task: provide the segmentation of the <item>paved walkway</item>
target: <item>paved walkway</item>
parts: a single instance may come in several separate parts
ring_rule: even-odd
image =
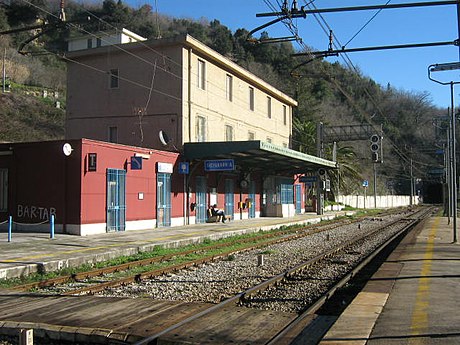
[[[140,252],[149,250],[158,245],[169,247],[198,242],[205,238],[216,239],[227,237],[232,234],[240,234],[273,229],[284,225],[313,223],[347,214],[343,211],[331,211],[321,216],[311,213],[304,214],[289,218],[260,218],[244,220],[239,220],[223,223],[198,224],[185,226],[121,232],[83,237],[61,234],[56,234],[54,239],[50,239],[50,235],[45,233],[12,233],[12,242],[8,242],[7,232],[0,233],[0,279],[16,277],[39,271],[52,271],[66,267],[73,267],[86,263],[98,262],[125,255],[130,255]]]
[[[459,296],[460,278],[460,245],[453,242],[453,230],[446,217],[431,217],[414,241],[402,243],[395,252],[391,255],[334,325],[320,343],[322,345],[404,345],[460,344],[460,300]]]

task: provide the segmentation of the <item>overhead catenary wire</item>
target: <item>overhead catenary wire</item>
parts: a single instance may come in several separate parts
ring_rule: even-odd
[[[364,119],[370,124],[373,125],[372,121],[353,99],[340,85],[336,79],[331,77],[329,72],[325,71],[324,67],[321,65],[321,69],[328,74],[331,78],[328,79],[332,82],[347,99],[350,104],[362,114]],[[329,35],[334,35],[334,44],[336,48],[339,41],[337,37],[333,33],[333,31],[319,11],[318,13],[314,13],[315,18],[325,33]],[[387,140],[401,159],[407,163],[410,163],[410,158],[407,157],[393,141],[387,139]],[[383,118],[388,120],[367,88],[364,89],[366,95]],[[343,58],[347,66],[359,74],[359,72],[347,54],[345,53]],[[311,59],[310,61],[314,59],[313,55],[307,53],[311,52],[311,49],[305,45],[301,38],[297,42],[302,46],[304,50]],[[381,11],[380,9],[352,38],[352,39],[366,27]],[[313,2],[313,1],[308,2],[304,1],[307,7],[313,6],[317,10]],[[285,24],[288,30],[292,32],[292,26]],[[274,6],[271,4],[270,8],[274,11]],[[317,14],[321,19],[321,21],[317,18]],[[292,25],[292,20],[290,17],[290,22]],[[326,25],[328,30],[324,29]],[[299,33],[297,29],[295,33]],[[420,169],[416,169],[421,173]],[[280,5],[279,0],[277,5]],[[322,20],[325,26],[321,23]],[[264,0],[266,4],[268,2]],[[347,44],[351,41],[350,39]],[[391,1],[389,0],[387,4]]]
[[[361,114],[366,121],[370,124],[373,122],[368,116],[361,108],[341,87],[337,81],[333,78],[332,80],[335,84],[351,103]],[[332,29],[328,24],[324,17],[319,13],[313,15],[317,21],[325,33],[325,34],[329,35]],[[388,119],[379,106],[374,98],[369,92],[366,87],[364,90],[367,97],[372,103],[382,118],[388,120]],[[387,138],[387,140],[391,145],[397,154],[401,159],[407,163],[411,161],[401,150],[395,143]],[[357,73],[360,73],[346,53],[341,55],[346,65]],[[339,40],[334,33],[334,46],[336,47],[341,46]],[[309,7],[311,5],[316,10],[316,6],[312,3],[305,5]],[[318,19],[317,16],[321,18],[321,20]],[[327,31],[325,28],[326,25]]]
[[[343,46],[344,47],[345,47],[355,38],[374,20],[380,13],[382,10],[383,12],[383,8],[380,8],[380,9],[376,11],[370,19],[354,34]],[[389,0],[384,4],[387,5],[393,0]]]
[[[292,19],[288,20],[290,21],[286,20],[286,26],[290,29],[288,30],[293,30],[294,32],[298,32],[296,25],[293,24]],[[143,85],[143,87],[151,92],[153,90],[147,86]],[[348,95],[346,95],[347,99],[349,99],[349,101],[353,102],[352,98]],[[150,64],[151,66],[152,64],[152,62],[146,60],[145,62]],[[129,79],[125,78],[120,78],[126,81],[129,81]],[[161,93],[163,94],[170,97],[173,95],[167,95],[169,94]],[[132,54],[134,57],[139,58],[139,56]],[[22,0],[32,5],[34,5],[25,0]],[[181,77],[176,75],[176,77],[181,78]],[[157,90],[155,90],[155,92],[160,92]],[[173,61],[171,62],[175,63],[177,62]],[[108,72],[104,71],[102,72],[106,73]],[[343,93],[343,89],[341,92]],[[162,54],[160,53],[159,53],[160,55]],[[90,34],[92,33],[87,33]]]

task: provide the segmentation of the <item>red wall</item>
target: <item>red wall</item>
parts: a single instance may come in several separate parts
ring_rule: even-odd
[[[0,151],[8,153],[0,155],[0,168],[8,168],[8,211],[0,213],[0,222],[12,215],[15,222],[31,224],[49,220],[51,212],[56,215],[56,224],[98,224],[106,222],[107,168],[126,169],[126,221],[151,220],[156,218],[157,162],[174,164],[171,199],[172,205],[172,218],[183,217],[183,176],[177,173],[178,153],[152,150],[82,139],[78,140],[29,143],[0,144]],[[131,158],[136,153],[146,155],[149,159],[143,159],[143,170],[132,170],[130,164]],[[88,153],[97,153],[97,171],[88,171]],[[70,156],[65,156],[62,149],[65,142],[71,143],[73,150]],[[139,193],[143,193],[143,199],[139,200]]]
[[[72,155],[67,158],[62,151],[63,141],[55,141],[51,142],[8,144],[0,144],[0,151],[12,150],[12,156],[0,156],[0,168],[8,168],[8,176],[9,180],[8,189],[8,212],[1,214],[0,219],[4,219],[9,215],[13,216],[13,221],[27,224],[38,223],[48,220],[51,213],[56,215],[56,223],[77,223],[79,219],[80,201],[79,194],[80,186],[79,171],[80,161],[78,141],[71,141],[72,145],[75,149]]]
[[[178,154],[174,153],[112,144],[83,139],[81,176],[82,182],[81,200],[82,206],[82,224],[106,222],[106,168],[121,169],[126,169],[126,221],[144,220],[156,218],[156,206],[157,198],[156,194],[157,162],[174,164],[174,172],[172,180],[172,217],[183,217],[183,203],[182,186],[174,175],[177,171]],[[131,165],[131,158],[136,153],[146,155],[151,158],[142,160],[142,170],[132,170]],[[88,171],[88,153],[97,153],[97,171]],[[139,200],[139,193],[143,193],[143,199]]]

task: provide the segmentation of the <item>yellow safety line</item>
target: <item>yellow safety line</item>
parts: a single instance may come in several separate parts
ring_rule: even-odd
[[[19,261],[35,260],[40,258],[57,256],[63,254],[81,253],[84,252],[92,251],[109,248],[126,246],[138,244],[143,244],[161,241],[175,238],[176,237],[189,237],[200,234],[203,234],[203,232],[191,232],[184,234],[179,234],[156,238],[151,240],[133,241],[107,245],[88,248],[71,250],[65,251],[60,251],[49,253],[11,259],[1,260],[0,261],[4,263],[13,263]]]
[[[434,251],[434,245],[436,233],[438,229],[441,217],[436,217],[429,232],[428,238],[422,265],[416,298],[414,308],[412,315],[411,330],[411,336],[409,343],[411,345],[419,344],[423,342],[423,339],[416,337],[427,332],[429,326],[428,315],[430,287],[432,262]]]

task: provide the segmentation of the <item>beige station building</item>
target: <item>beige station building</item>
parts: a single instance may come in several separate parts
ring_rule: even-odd
[[[66,139],[75,139],[83,137],[119,143],[163,149],[169,149],[160,141],[160,130],[169,143],[168,147],[181,149],[184,143],[259,140],[286,148],[291,148],[292,118],[292,109],[297,105],[296,101],[220,54],[188,35],[175,38],[146,41],[124,29],[111,38],[99,40],[83,38],[69,42],[70,51],[66,56],[68,67]],[[113,45],[115,41],[132,43]],[[104,46],[106,40],[112,44]]]
[[[168,183],[158,182],[159,193],[156,202],[157,216],[167,214],[166,221],[159,222],[163,226],[206,222],[208,208],[215,203],[219,204],[232,219],[263,217],[288,217],[304,212],[307,198],[311,197],[314,186],[301,180],[303,174],[315,175],[318,169],[332,169],[337,166],[334,162],[292,150],[292,117],[297,101],[189,35],[184,35],[173,38],[147,40],[124,29],[113,33],[103,33],[74,38],[69,43],[69,51],[64,57],[67,63],[67,95],[66,140],[87,139],[151,149],[152,154],[161,157],[161,153],[152,150],[171,151],[179,155],[177,163],[165,172],[160,166],[151,173],[154,179],[157,172]],[[128,158],[124,167],[117,167],[119,173],[129,179],[130,173]],[[180,207],[170,196],[184,195]],[[152,158],[149,154],[142,154],[145,159]]]

